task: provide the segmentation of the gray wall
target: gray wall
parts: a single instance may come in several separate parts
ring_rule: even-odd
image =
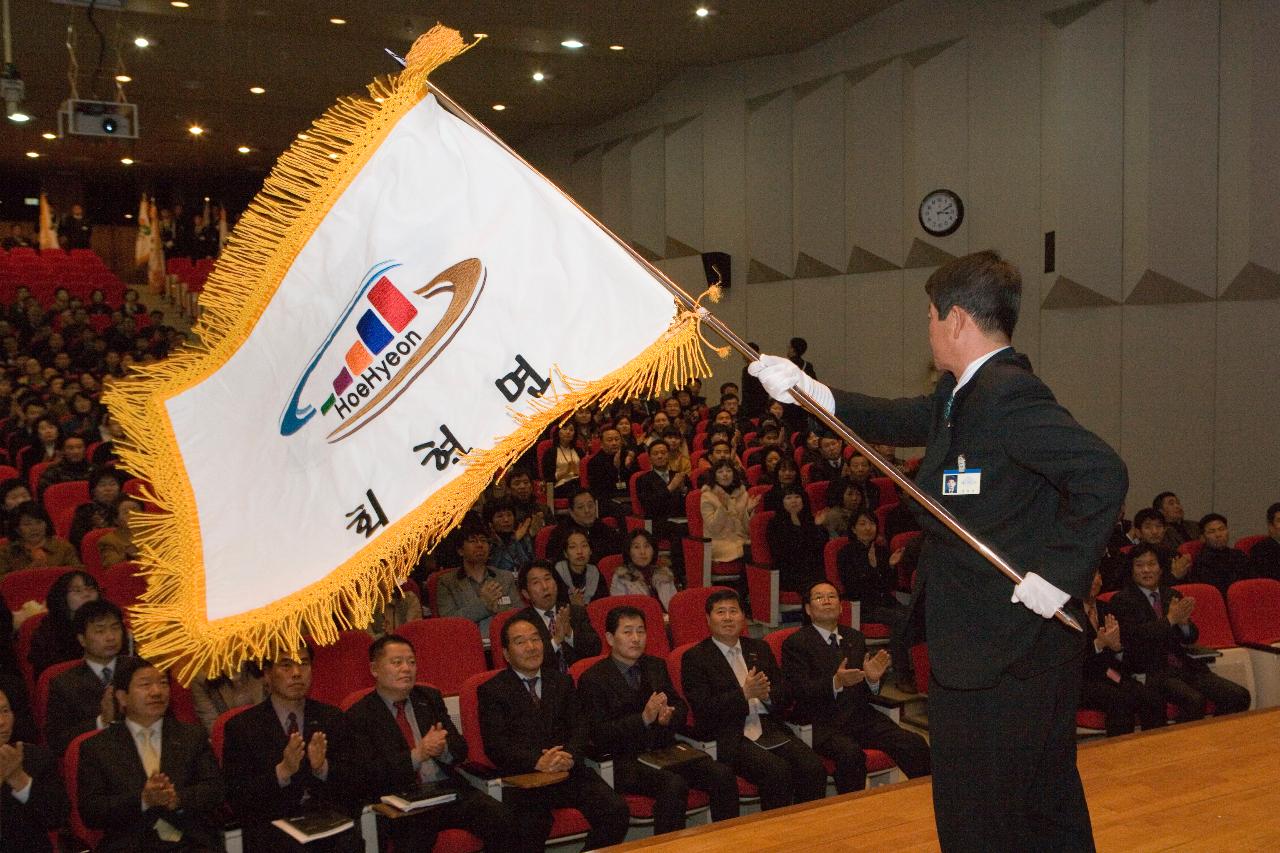
[[[776,352],[793,333],[806,336],[821,377],[831,383],[889,395],[921,393],[932,380],[925,330],[924,279],[946,258],[993,246],[1022,267],[1025,305],[1015,341],[1076,416],[1119,449],[1132,470],[1131,512],[1165,487],[1178,491],[1192,516],[1214,509],[1228,514],[1236,535],[1262,531],[1264,506],[1280,497],[1277,382],[1280,342],[1280,3],[1273,0],[1041,0],[905,0],[882,14],[805,52],[688,73],[641,107],[596,128],[537,138],[521,147],[534,163],[692,292],[704,285],[696,252],[722,250],[733,256],[734,286],[716,311],[739,332]],[[922,195],[940,186],[958,191],[967,209],[963,226],[951,237],[931,238],[915,216]],[[1056,269],[1044,274],[1044,233],[1056,232]],[[716,381],[738,376],[737,359],[718,364]]]

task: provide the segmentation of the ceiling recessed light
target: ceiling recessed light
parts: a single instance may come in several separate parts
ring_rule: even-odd
[[[609,46],[609,49],[613,51],[620,51],[624,50],[624,46],[620,44],[614,44]]]
[[[144,37],[136,37],[134,41],[135,46],[139,48],[146,48],[151,45],[151,41]]]
[[[176,8],[188,8],[190,4],[182,0],[171,0],[170,5]]]
[[[492,109],[495,111],[504,111],[507,107],[503,104],[500,103],[492,105]]]
[[[238,152],[242,154],[247,154],[251,152],[251,147],[244,145],[242,145],[237,148]]]
[[[577,39],[570,38],[561,42],[561,45],[566,48],[575,49],[583,48],[584,43]]]
[[[532,74],[532,79],[536,82],[541,82],[545,80],[545,74],[539,71]]]
[[[194,136],[198,136],[202,135],[205,131],[205,129],[199,125],[191,125],[188,129],[189,133]]]
[[[35,151],[26,151],[26,156],[34,159],[40,156],[39,152]]]
[[[13,113],[9,116],[10,120],[18,124],[24,123],[30,120],[31,116],[21,111],[18,111]]]
[[[265,88],[260,86],[253,86],[248,90],[253,94],[260,95],[265,93]]]
[[[695,11],[696,16],[703,18],[707,17],[710,13],[709,9],[705,7],[698,7]]]
[[[127,83],[132,82],[133,78],[126,74],[119,74],[114,77],[116,82],[123,83]]]
[[[119,161],[125,165],[131,165],[135,162],[132,158],[128,157],[124,157]]]
[[[333,17],[329,19],[329,23],[336,25],[343,25],[347,23],[345,19],[338,17]]]
[[[50,132],[44,132],[41,137],[47,140],[54,140],[57,138],[55,133]]]

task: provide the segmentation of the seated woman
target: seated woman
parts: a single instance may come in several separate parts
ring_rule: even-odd
[[[596,421],[594,409],[585,408],[575,411],[572,419],[575,429],[575,434],[578,444],[581,448],[589,450],[592,440],[599,437],[599,428]]]
[[[826,492],[826,508],[819,515],[817,519],[827,530],[831,538],[852,535],[850,528],[856,514],[866,508],[863,491],[858,485],[841,478],[828,481]]]
[[[208,733],[212,733],[213,726],[218,716],[233,708],[245,705],[256,705],[265,699],[265,686],[261,669],[253,661],[245,661],[233,676],[220,675],[214,678],[200,677],[191,682],[190,689],[196,714]]]
[[[132,527],[133,514],[143,511],[143,504],[137,499],[127,494],[117,499],[113,512],[114,530],[99,539],[97,545],[103,567],[134,560],[137,556],[137,548],[133,541],[134,531]]]
[[[1134,678],[1123,659],[1119,625],[1108,604],[1096,599],[1102,588],[1102,576],[1095,570],[1089,595],[1082,604],[1087,618],[1084,626],[1087,639],[1080,699],[1080,708],[1102,710],[1105,714],[1105,728],[1107,737],[1135,732],[1135,718],[1145,731],[1166,726],[1165,702],[1160,693]]]
[[[722,460],[712,465],[706,485],[701,488],[700,506],[705,536],[711,540],[711,558],[714,563],[728,563],[742,559],[750,543],[749,525],[751,516],[759,503],[759,498],[749,496],[740,472],[731,461]]]
[[[682,473],[688,475],[692,468],[688,444],[685,438],[678,429],[670,427],[662,434],[662,439],[670,451],[668,469],[673,474]]]
[[[591,561],[591,547],[587,534],[578,528],[568,534],[562,558],[555,564],[555,572],[560,590],[560,603],[571,603],[585,606],[595,600],[610,595],[599,569]]]
[[[785,454],[780,448],[770,447],[761,453],[758,458],[761,466],[759,485],[768,485],[776,482],[776,472]]]
[[[784,456],[780,461],[771,481],[761,479],[761,484],[768,484],[773,487],[763,495],[763,510],[777,512],[782,509],[783,490],[789,487],[801,487],[800,471],[793,458]]]
[[[610,587],[610,596],[638,594],[657,598],[665,613],[671,599],[677,591],[675,577],[666,561],[657,559],[658,550],[651,533],[641,528],[634,531],[629,535],[624,546],[624,562],[615,572]]]
[[[77,566],[81,564],[75,550],[68,541],[52,535],[52,525],[46,512],[33,500],[18,506],[13,512],[9,535],[11,541],[0,550],[0,577],[12,571],[35,567],[66,566]]]
[[[543,456],[541,473],[543,482],[553,483],[556,497],[567,498],[579,485],[579,464],[582,457],[581,449],[577,441],[577,429],[573,421],[567,421],[559,426],[553,439],[553,444]]]
[[[91,574],[81,570],[74,570],[61,575],[51,587],[46,598],[47,614],[33,632],[28,658],[33,670],[33,679],[38,679],[41,672],[52,664],[82,657],[83,649],[77,638],[73,625],[75,613],[85,602],[98,600],[101,596],[99,584]]]
[[[810,430],[804,437],[804,450],[800,462],[801,467],[807,464],[815,464],[824,462],[820,447],[821,438],[816,431]]]
[[[824,578],[823,553],[828,538],[825,531],[815,523],[804,489],[797,485],[774,487],[781,492],[781,509],[769,520],[766,532],[773,568],[779,570],[779,584],[781,591],[802,592],[812,583]]]
[[[23,477],[27,475],[31,467],[42,462],[56,462],[60,457],[60,451],[63,435],[55,419],[48,417],[41,417],[37,421],[34,431],[35,439],[30,443],[29,448],[23,459]]]
[[[672,426],[670,418],[663,411],[659,410],[653,414],[649,421],[648,428],[641,442],[642,445],[647,447],[654,440],[664,438],[667,432]],[[676,429],[676,433],[683,436],[679,429]]]
[[[874,513],[864,509],[856,512],[852,520],[850,542],[838,553],[837,562],[840,579],[847,599],[860,602],[860,621],[880,623],[890,628],[890,649],[899,688],[915,692],[905,634],[911,609],[897,600],[892,591],[896,580],[896,568],[903,555],[899,552],[891,555],[886,547],[878,542],[878,524]]]
[[[115,526],[116,502],[122,492],[122,488],[126,478],[122,473],[112,468],[106,468],[95,472],[89,477],[90,501],[77,507],[73,515],[69,536],[69,540],[78,553],[83,536],[92,530]]]

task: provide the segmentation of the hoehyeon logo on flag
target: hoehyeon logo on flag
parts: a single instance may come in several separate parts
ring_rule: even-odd
[[[471,258],[455,264],[412,293],[421,302],[406,295],[391,277],[401,264],[387,261],[374,264],[316,352],[311,356],[280,418],[281,436],[295,435],[318,413],[333,425],[325,440],[333,444],[355,433],[388,408],[446,348],[471,315],[483,289],[487,273],[479,259]],[[450,299],[442,317],[429,329],[423,310],[427,301],[446,294]]]

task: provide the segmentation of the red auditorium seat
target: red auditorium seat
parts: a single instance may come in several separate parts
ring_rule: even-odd
[[[873,477],[869,482],[879,490],[878,506],[894,506],[899,502],[899,498],[893,482],[889,477]]]
[[[1195,599],[1195,606],[1190,619],[1199,631],[1198,645],[1216,649],[1230,648],[1237,645],[1222,597],[1218,589],[1210,584],[1190,583],[1192,584],[1179,584],[1172,587],[1185,595]]]
[[[417,661],[417,677],[419,682],[433,685],[445,695],[457,694],[466,678],[486,670],[482,639],[477,624],[462,617],[435,617],[413,620],[402,625],[397,632],[413,643]]]
[[[506,622],[523,608],[526,603],[522,600],[517,606],[494,614],[489,620],[490,659],[496,663],[504,662],[501,639],[501,631]]]
[[[373,639],[368,633],[362,630],[341,631],[336,642],[330,645],[315,645],[312,670],[313,678],[310,698],[337,706],[351,690],[374,686],[374,680],[369,668],[368,651]]]
[[[216,718],[210,734],[210,741],[212,749],[218,762],[222,765],[225,740],[225,727],[230,719],[252,708],[252,704],[245,704],[225,711]]]
[[[125,613],[126,623],[129,618],[128,609],[138,601],[146,589],[146,581],[136,563],[126,562],[104,568],[100,582],[103,597],[119,606]]]
[[[87,532],[81,540],[80,553],[81,560],[86,570],[96,577],[100,577],[104,570],[98,543],[101,538],[116,528],[97,528]]]
[[[1263,535],[1251,535],[1239,539],[1235,542],[1234,547],[1249,556],[1250,556],[1254,546],[1270,537]]]
[[[810,504],[810,509],[815,516],[827,507],[827,494],[830,481],[820,481],[816,482],[810,482],[804,487]]]
[[[1255,644],[1267,646],[1280,641],[1280,581],[1269,579],[1248,579],[1235,582],[1228,589],[1227,605],[1234,636],[1242,644]]]
[[[673,645],[680,646],[697,642],[709,636],[710,632],[705,611],[706,600],[713,593],[719,591],[733,591],[727,587],[714,586],[694,589],[687,589],[676,593],[670,601],[668,612]],[[744,620],[743,635],[747,634],[746,624]]]
[[[44,670],[36,681],[36,686],[32,701],[32,707],[33,717],[38,731],[43,735],[46,724],[50,684],[58,676],[80,664],[83,659],[77,658],[72,660],[62,661],[51,665]]]
[[[617,607],[624,606],[636,607],[644,614],[646,633],[646,650],[648,654],[665,657],[670,648],[666,633],[666,628],[660,603],[655,597],[643,595],[610,596],[592,601],[587,607],[588,618],[602,641],[602,647],[607,648],[605,641],[605,627],[608,613]]]
[[[1181,543],[1178,547],[1179,552],[1191,558],[1193,562],[1197,557],[1204,546],[1203,540],[1196,539]]]
[[[101,841],[103,833],[89,828],[85,825],[79,811],[78,766],[81,747],[86,740],[99,734],[99,729],[79,735],[71,741],[62,759],[63,777],[66,782],[66,788],[70,808],[69,821],[71,830],[77,839],[91,849],[96,849]]]
[[[434,616],[440,615],[438,600],[438,585],[441,578],[446,574],[457,570],[453,569],[439,569],[429,574],[426,581],[427,595],[427,606],[431,614]]]
[[[49,590],[56,580],[68,571],[73,571],[74,567],[59,566],[55,567],[38,567],[16,570],[0,578],[0,594],[9,610],[17,612],[26,601],[44,602]]]
[[[47,615],[47,613],[38,613],[24,621],[18,631],[14,649],[18,666],[23,676],[27,691],[29,696],[34,696],[36,686],[32,664],[29,659],[33,636],[39,625]]]
[[[90,500],[89,484],[87,480],[78,480],[49,485],[42,498],[44,507],[53,524],[55,534],[59,537],[65,539],[69,538],[71,524],[76,508]]]

